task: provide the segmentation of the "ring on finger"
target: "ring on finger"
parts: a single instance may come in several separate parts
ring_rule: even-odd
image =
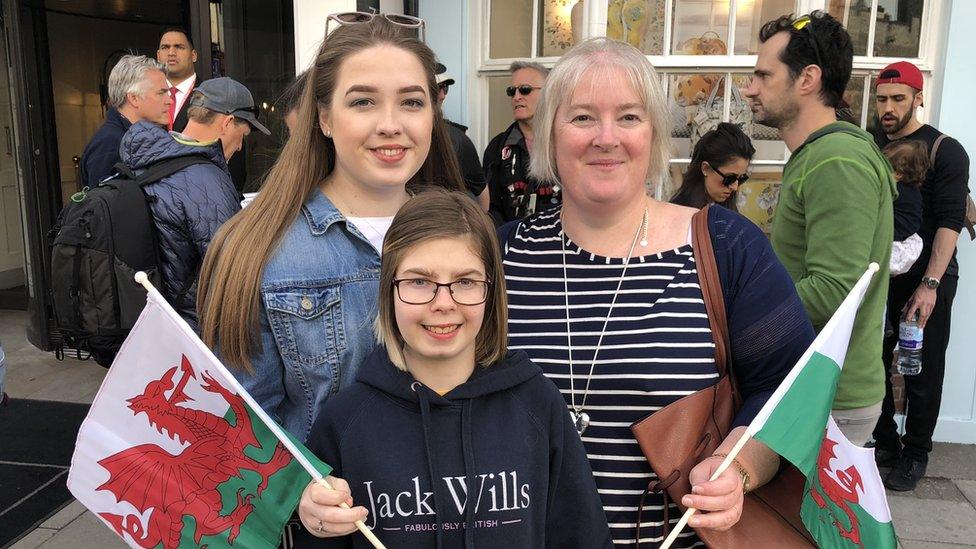
[[[323,521],[321,520],[318,521],[318,527],[317,525],[316,530],[320,533],[324,532],[324,528]]]

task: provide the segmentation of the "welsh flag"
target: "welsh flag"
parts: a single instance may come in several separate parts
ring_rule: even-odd
[[[289,436],[267,416],[154,288],[149,293],[146,306],[112,365],[79,432],[67,483],[73,495],[133,548],[222,547],[253,548],[278,546],[284,525],[294,509],[312,471],[325,476],[332,470]]]
[[[830,416],[836,386],[846,354],[856,313],[878,266],[874,263],[855,286],[806,352],[750,425],[747,432],[795,465],[807,478],[801,510],[802,521],[822,549],[860,547],[874,549],[896,548],[897,543],[883,485],[874,460],[873,450],[855,446],[843,435]]]

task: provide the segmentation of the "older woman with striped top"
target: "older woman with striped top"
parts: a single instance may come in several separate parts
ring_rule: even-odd
[[[510,348],[525,350],[562,392],[586,448],[615,544],[655,547],[662,541],[663,498],[654,493],[644,500],[639,541],[636,537],[639,500],[654,475],[629,429],[632,423],[684,396],[714,384],[718,378],[711,333],[693,258],[690,223],[696,210],[655,200],[646,192],[666,176],[669,157],[669,121],[657,73],[639,50],[602,37],[579,44],[556,64],[545,85],[538,107],[532,173],[537,179],[558,182],[564,193],[563,205],[506,225],[500,230],[508,290]],[[748,423],[812,340],[813,331],[787,273],[775,257],[761,231],[739,214],[711,207],[707,218],[727,308],[733,364],[744,402],[730,434],[715,453],[728,452]],[[745,473],[752,489],[768,481],[777,471],[778,457],[758,441],[749,441],[733,466],[712,482],[707,480],[722,460],[707,456],[690,473],[694,492],[681,503],[704,511],[691,518],[692,527],[726,529],[741,515]],[[686,530],[674,547],[702,546],[692,530]],[[669,518],[675,523],[681,513],[671,508]]]

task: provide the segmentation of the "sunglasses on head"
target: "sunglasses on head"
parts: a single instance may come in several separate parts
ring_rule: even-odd
[[[396,14],[375,13],[354,11],[355,12],[344,12],[331,14],[327,17],[326,36],[329,32],[329,23],[333,21],[340,26],[367,23],[377,16],[382,17],[396,26],[413,29],[419,29],[421,42],[426,43],[425,28],[425,23],[423,19],[411,16]]]
[[[510,97],[514,97],[517,92],[524,96],[531,94],[533,90],[540,89],[542,88],[540,87],[533,86],[525,84],[527,85],[513,86],[508,86],[506,89],[506,94]]]
[[[812,19],[811,15],[804,15],[792,21],[792,26],[793,28],[806,36],[814,52],[817,61],[817,65],[822,69],[824,66],[820,53],[818,44],[814,35],[811,25],[813,19]],[[806,33],[802,33],[803,29],[807,31]]]
[[[741,174],[729,173],[727,174],[722,172],[716,167],[709,165],[709,168],[721,177],[723,186],[729,187],[736,183],[741,185],[750,179],[750,175],[746,173]]]

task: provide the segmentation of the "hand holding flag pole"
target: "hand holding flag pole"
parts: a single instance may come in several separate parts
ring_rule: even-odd
[[[316,482],[330,490],[334,489],[323,476],[297,447],[290,437],[286,435],[278,424],[270,418],[262,408],[240,384],[213,353],[199,338],[186,322],[173,311],[173,316],[179,320],[186,331],[193,335],[192,339],[202,351],[210,357],[215,365],[223,370],[224,377],[236,392],[240,396],[294,458]],[[156,301],[169,307],[168,302],[150,282],[146,273],[141,271],[134,274],[135,281],[143,286],[154,297]],[[370,542],[377,549],[387,549],[384,545],[362,521],[355,521],[356,527]],[[340,506],[346,509],[350,508],[344,501]]]
[[[872,262],[834,314],[811,344],[777,388],[712,475],[708,481],[714,481],[726,471],[748,441],[752,439],[763,427],[770,416],[794,383],[817,349],[821,347],[830,339],[834,337],[834,332],[846,322],[847,337],[844,341],[843,349],[846,349],[854,316],[874,275],[879,269],[879,265]],[[687,524],[689,519],[697,512],[696,508],[689,507],[661,545],[659,549],[669,549]],[[850,315],[841,314],[847,308],[853,308]],[[840,362],[839,367],[843,362],[842,356]]]

